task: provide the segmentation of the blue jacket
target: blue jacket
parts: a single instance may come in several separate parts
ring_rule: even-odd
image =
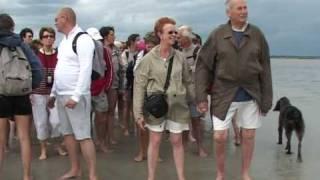
[[[43,77],[43,69],[42,65],[40,61],[33,51],[31,49],[29,46],[22,42],[21,38],[16,34],[11,32],[5,31],[1,31],[0,29],[0,45],[8,47],[15,47],[20,46],[25,54],[31,66],[32,72],[32,87],[35,88],[39,87],[41,81]]]

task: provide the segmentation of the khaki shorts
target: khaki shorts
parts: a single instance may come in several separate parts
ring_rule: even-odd
[[[90,118],[91,106],[91,99],[90,95],[83,95],[81,96],[79,101],[76,106],[72,109],[65,107],[66,102],[72,97],[68,95],[57,95],[56,99],[58,114],[60,121],[61,128],[60,129],[62,134],[65,135],[74,135],[76,140],[80,140],[89,139],[91,138],[91,122]]]
[[[189,125],[188,123],[184,124],[175,122],[170,120],[166,120],[161,123],[162,124],[156,125],[152,125],[146,124],[146,126],[150,131],[157,132],[164,132],[162,131],[167,130],[172,133],[183,133],[181,132],[189,130]]]
[[[92,111],[103,112],[107,112],[108,108],[108,102],[106,93],[103,90],[99,95],[95,96],[92,96],[91,99],[92,107]]]
[[[261,116],[259,108],[256,102],[252,100],[251,101],[239,102],[232,102],[228,110],[225,120],[221,120],[217,117],[213,115],[212,118],[213,122],[214,130],[225,130],[229,128],[233,118],[235,116],[237,122],[240,128],[241,127],[247,129],[256,129],[260,127],[262,123],[261,120]]]

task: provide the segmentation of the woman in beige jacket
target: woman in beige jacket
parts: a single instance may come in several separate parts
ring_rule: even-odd
[[[162,17],[156,23],[154,29],[156,34],[160,40],[160,44],[154,48],[147,54],[143,58],[135,71],[134,90],[134,114],[138,124],[141,129],[148,128],[150,133],[148,152],[148,180],[154,180],[155,173],[159,152],[159,148],[163,131],[168,129],[170,132],[170,141],[172,145],[174,159],[179,180],[185,180],[184,171],[184,150],[182,140],[182,132],[189,129],[188,124],[191,118],[187,102],[187,94],[192,87],[191,71],[184,58],[183,54],[172,48],[172,45],[176,42],[177,33],[174,20],[166,17]],[[169,109],[167,114],[163,117],[157,118],[145,112],[143,107],[145,95],[149,95],[158,92],[163,92],[166,79],[169,62],[170,57],[173,57],[173,63],[169,86],[166,92]]]

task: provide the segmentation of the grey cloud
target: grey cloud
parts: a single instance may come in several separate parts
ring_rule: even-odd
[[[13,16],[16,23],[16,30],[18,31],[22,28],[27,26],[33,28],[37,32],[41,26],[47,25],[54,26],[54,18],[59,8],[65,6],[69,6],[75,9],[80,25],[85,29],[92,26],[99,28],[106,25],[113,25],[116,29],[117,38],[125,40],[130,33],[139,33],[143,35],[146,32],[152,30],[155,20],[162,16],[168,16],[172,17],[177,21],[177,25],[188,24],[205,39],[212,30],[220,24],[227,21],[223,0],[142,0],[138,1],[126,0],[94,0],[78,0],[74,1],[56,0],[0,0],[0,12],[7,12]],[[269,43],[272,54],[307,55],[320,55],[319,51],[317,47],[320,42],[320,37],[317,32],[320,28],[320,17],[317,12],[320,2],[316,0],[253,0],[248,2],[249,6],[249,21],[259,26],[265,34]]]

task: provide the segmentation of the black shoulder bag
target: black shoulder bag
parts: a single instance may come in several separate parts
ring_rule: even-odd
[[[168,104],[166,98],[166,92],[169,86],[170,82],[170,78],[172,69],[173,61],[174,56],[172,56],[169,61],[169,63],[166,80],[164,87],[164,92],[156,93],[151,94],[146,96],[144,103],[144,107],[146,111],[155,117],[158,118],[162,117],[166,115],[168,111]]]

